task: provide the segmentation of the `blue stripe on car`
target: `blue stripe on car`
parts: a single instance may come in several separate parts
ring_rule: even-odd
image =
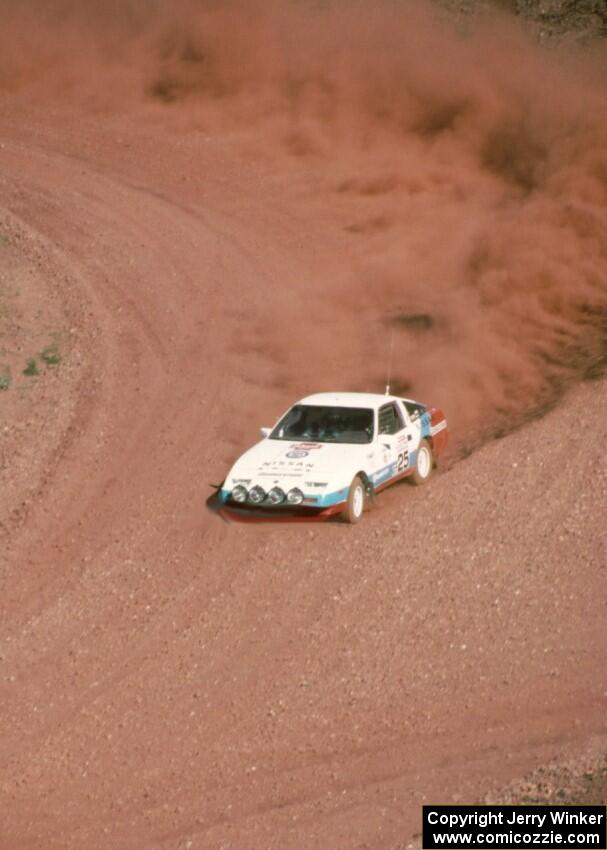
[[[320,497],[313,497],[309,495],[305,496],[304,500],[314,498],[318,500],[314,502],[314,506],[325,508],[343,502],[347,499],[349,487],[346,487]]]
[[[397,470],[396,463],[391,463],[373,474],[372,478],[373,480],[373,484],[376,486],[383,483],[390,478],[396,475]]]

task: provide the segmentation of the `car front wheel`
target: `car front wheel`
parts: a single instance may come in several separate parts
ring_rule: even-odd
[[[342,515],[347,522],[353,524],[359,522],[362,517],[364,510],[366,497],[365,488],[359,476],[356,476],[353,480],[349,490],[347,503]]]
[[[432,450],[427,440],[423,439],[420,443],[417,454],[416,468],[411,477],[415,485],[422,485],[429,479],[432,474],[434,462]]]

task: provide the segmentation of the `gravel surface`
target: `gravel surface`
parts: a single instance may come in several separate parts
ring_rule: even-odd
[[[603,0],[436,0],[440,5],[446,7],[450,12],[463,17],[471,15],[491,15],[498,11],[515,14],[543,41],[550,40],[578,40],[587,44],[607,35],[607,6]]]

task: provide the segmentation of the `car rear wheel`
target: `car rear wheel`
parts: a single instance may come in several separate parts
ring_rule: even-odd
[[[346,522],[353,524],[359,522],[362,518],[365,507],[366,495],[365,488],[359,476],[356,476],[353,480],[349,490],[347,503],[342,515]]]
[[[417,454],[416,467],[411,477],[414,484],[421,485],[425,483],[431,476],[433,470],[434,462],[432,450],[427,440],[422,439],[419,446]]]

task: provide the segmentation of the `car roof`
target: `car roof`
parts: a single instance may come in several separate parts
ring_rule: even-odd
[[[396,396],[372,393],[354,392],[327,392],[310,395],[297,402],[297,404],[304,404],[326,406],[364,408],[377,408],[391,401],[399,400]]]

